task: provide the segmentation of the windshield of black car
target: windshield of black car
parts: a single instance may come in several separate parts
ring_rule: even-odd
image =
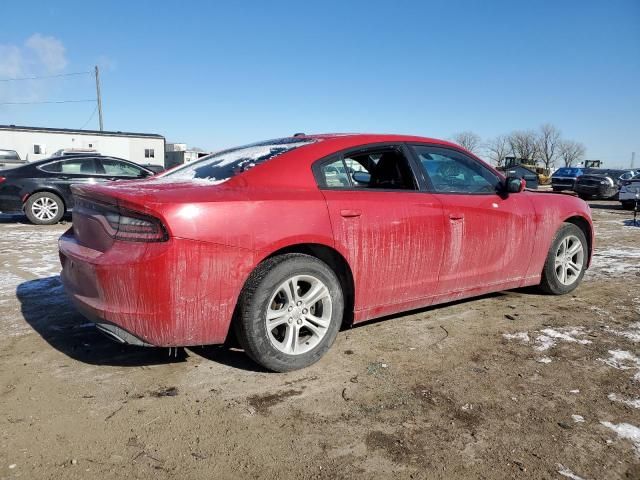
[[[266,141],[218,152],[202,158],[195,162],[176,169],[158,177],[162,179],[178,181],[187,180],[203,180],[213,183],[221,183],[234,176],[286,152],[305,145],[315,142],[313,138],[303,137],[292,137]]]
[[[573,177],[577,176],[581,173],[581,169],[577,168],[565,167],[561,167],[552,175],[557,176],[564,176]]]

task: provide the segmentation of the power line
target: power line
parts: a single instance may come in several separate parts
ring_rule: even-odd
[[[96,105],[91,115],[87,121],[80,127],[80,130],[84,129],[94,117],[96,112],[98,109],[98,105],[96,102]]]
[[[73,100],[51,101],[44,101],[22,102],[0,102],[0,105],[24,105],[47,104],[54,104],[75,103],[96,102],[96,99],[81,99],[79,100]]]
[[[22,77],[10,78],[0,79],[0,82],[18,81],[29,80],[45,79],[50,78],[56,78],[69,76],[86,75],[91,75],[93,72],[87,71],[85,72],[76,72],[61,74],[48,75],[40,76],[34,76]]]

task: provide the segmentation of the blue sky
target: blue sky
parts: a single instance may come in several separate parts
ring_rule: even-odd
[[[636,152],[636,165],[640,165],[640,0],[578,1],[415,1],[232,2],[60,1],[3,2],[0,11],[4,20],[0,32],[0,78],[88,71],[95,63],[101,64],[105,129],[159,133],[168,139],[210,150],[296,132],[344,131],[406,133],[446,138],[462,130],[472,130],[485,139],[517,129],[531,129],[549,121],[561,129],[564,137],[585,143],[588,158],[604,159],[608,166],[628,165],[632,151]],[[0,124],[97,128],[97,115],[89,120],[96,105],[90,103],[34,105],[0,105]],[[0,102],[89,99],[96,95],[91,75],[19,82],[0,82]]]

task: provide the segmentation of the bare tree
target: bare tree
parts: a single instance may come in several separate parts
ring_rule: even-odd
[[[586,150],[585,146],[581,143],[570,140],[560,141],[558,148],[560,158],[563,162],[565,167],[571,167],[574,163],[578,163],[581,158],[585,155]]]
[[[491,139],[486,143],[485,148],[488,157],[491,161],[496,167],[502,167],[504,163],[505,157],[511,152],[511,148],[508,137],[500,135],[492,139]]]
[[[534,131],[528,130],[530,131],[515,131],[509,134],[507,138],[511,151],[517,158],[534,162],[539,159],[539,144],[537,135]]]
[[[455,134],[453,137],[453,141],[469,151],[473,153],[477,153],[481,145],[481,137],[478,135],[470,131],[466,131]]]
[[[560,130],[550,124],[545,124],[540,127],[538,139],[538,150],[539,158],[547,169],[551,170],[554,167],[556,159],[558,155],[559,146],[561,142],[560,134]]]

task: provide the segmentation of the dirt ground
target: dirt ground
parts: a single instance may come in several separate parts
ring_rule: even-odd
[[[69,225],[37,227],[6,218],[0,221],[0,479],[171,478],[311,478],[503,478],[640,479],[640,228],[632,226],[630,213],[619,209],[617,202],[591,202],[597,230],[597,248],[593,265],[580,288],[566,297],[545,296],[531,290],[511,291],[418,311],[343,331],[328,355],[313,367],[287,374],[264,373],[240,352],[219,347],[174,351],[118,346],[95,331],[69,304],[60,285],[56,239]]]

